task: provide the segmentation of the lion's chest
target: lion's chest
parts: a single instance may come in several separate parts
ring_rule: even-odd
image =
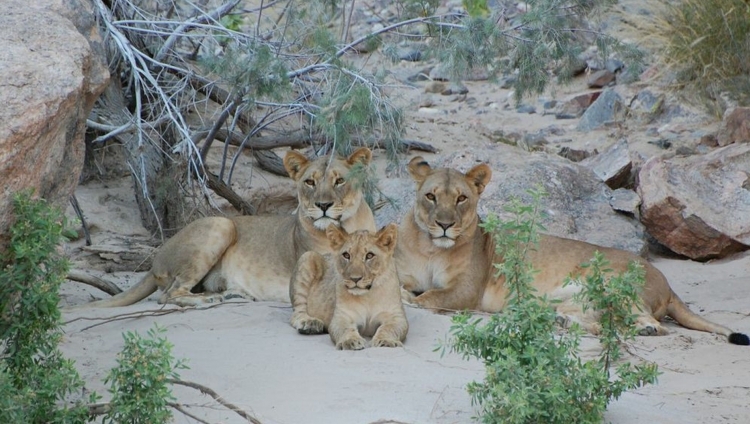
[[[404,273],[399,268],[399,273],[400,279],[405,289],[412,292],[422,293],[428,290],[445,288],[452,277],[449,267],[449,262],[441,256],[439,257],[433,256],[430,257],[406,259],[403,267]]]

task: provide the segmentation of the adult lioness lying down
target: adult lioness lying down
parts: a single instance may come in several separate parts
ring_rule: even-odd
[[[449,168],[434,169],[419,156],[409,162],[409,171],[417,186],[416,200],[412,210],[406,213],[399,230],[399,239],[395,256],[399,278],[404,289],[404,300],[428,308],[498,312],[505,307],[507,292],[503,277],[495,277],[492,264],[503,260],[496,257],[492,238],[479,227],[480,219],[477,213],[477,201],[491,177],[491,169],[485,164],[477,165],[465,174]],[[748,345],[748,337],[702,318],[691,311],[672,290],[663,274],[643,258],[626,251],[602,247],[579,241],[542,234],[537,249],[530,252],[528,259],[536,271],[533,284],[539,293],[562,301],[556,307],[558,315],[580,322],[583,328],[595,333],[599,330],[593,311],[584,315],[580,306],[573,302],[574,287],[562,287],[565,278],[570,275],[579,275],[586,270],[579,265],[590,260],[597,249],[604,254],[614,271],[621,272],[625,270],[629,261],[638,261],[643,265],[646,273],[645,286],[641,293],[642,307],[636,324],[641,335],[667,334],[666,329],[658,322],[666,316],[670,316],[683,326],[696,330],[722,334],[732,343]]]
[[[231,218],[209,217],[199,219],[189,224],[164,244],[155,256],[151,270],[136,286],[109,299],[88,303],[82,307],[108,307],[129,305],[144,299],[159,288],[165,291],[158,302],[187,306],[220,301],[229,296],[238,296],[251,299],[289,302],[289,281],[297,260],[305,251],[312,250],[325,253],[331,250],[325,231],[330,223],[351,232],[362,230],[376,231],[372,212],[364,200],[361,190],[347,180],[350,169],[356,164],[370,165],[371,151],[362,147],[346,158],[328,156],[310,160],[300,153],[289,151],[284,158],[284,166],[297,186],[299,205],[294,215],[240,216]],[[191,293],[192,289],[201,282],[204,293]]]

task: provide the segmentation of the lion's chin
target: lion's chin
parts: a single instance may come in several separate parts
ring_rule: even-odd
[[[347,288],[347,291],[351,294],[355,296],[361,296],[366,294],[369,293],[369,289],[359,288],[360,287],[356,287],[354,288]]]
[[[340,225],[340,221],[336,219],[333,219],[329,217],[321,217],[313,221],[313,223],[314,227],[319,230],[324,231],[327,229],[330,224],[335,224],[338,228]]]
[[[447,237],[439,237],[437,238],[433,238],[432,241],[434,245],[440,248],[447,249],[453,247],[455,244],[455,240],[452,239]]]

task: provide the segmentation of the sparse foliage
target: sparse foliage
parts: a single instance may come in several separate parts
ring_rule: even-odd
[[[172,344],[159,335],[165,331],[157,326],[148,331],[146,339],[134,332],[126,332],[123,336],[126,344],[117,359],[118,365],[112,369],[105,380],[110,386],[109,390],[112,395],[110,412],[105,416],[104,423],[121,424],[145,424],[170,422],[172,415],[169,403],[175,401],[168,380],[179,378],[175,370],[187,368],[183,361],[174,359],[171,352]]]
[[[578,355],[582,332],[575,323],[569,331],[560,333],[555,324],[554,302],[536,294],[532,284],[534,271],[526,260],[526,253],[535,246],[539,222],[540,191],[532,191],[533,205],[527,206],[515,201],[507,208],[516,218],[505,223],[494,217],[488,218],[483,228],[494,235],[498,258],[504,258],[496,266],[509,290],[508,302],[503,312],[482,320],[465,313],[454,316],[450,349],[467,357],[474,357],[484,361],[486,372],[484,382],[471,382],[466,388],[480,409],[480,420],[487,423],[600,423],[609,402],[617,398],[626,390],[655,382],[658,374],[655,364],[633,365],[626,361],[617,365],[614,379],[610,378],[610,366],[621,360],[620,344],[632,338],[634,317],[630,309],[638,300],[637,290],[643,283],[643,272],[633,264],[624,275],[610,277],[603,257],[598,253],[592,260],[579,297],[582,302],[602,311],[600,341],[603,349],[598,359],[583,362]]]
[[[667,41],[665,52],[665,59],[677,72],[678,81],[681,85],[698,91],[712,99],[724,94],[743,105],[749,104],[750,96],[750,3],[742,0],[682,0],[684,1],[667,3],[664,15],[663,34]]]
[[[383,147],[391,158],[405,149],[402,139],[404,124],[402,111],[389,100],[390,84],[384,69],[366,70],[357,52],[373,52],[381,46],[386,57],[398,57],[398,47],[404,39],[430,46],[422,57],[440,57],[456,80],[477,69],[494,74],[515,74],[515,94],[518,100],[526,94],[542,92],[553,75],[564,81],[580,61],[577,54],[594,44],[605,58],[613,51],[624,60],[639,59],[639,52],[601,33],[586,21],[611,0],[578,1],[546,0],[528,1],[521,7],[506,1],[463,0],[464,11],[439,14],[439,0],[400,0],[393,5],[399,16],[386,18],[374,12],[385,27],[363,35],[352,30],[355,7],[368,7],[357,2],[317,0],[311,1],[261,2],[260,7],[239,10],[239,0],[231,0],[204,10],[194,3],[174,1],[163,4],[126,0],[107,3],[95,0],[109,55],[112,74],[121,76],[121,99],[107,90],[88,123],[98,132],[97,143],[114,138],[127,146],[128,163],[134,177],[142,216],[155,215],[153,220],[143,220],[151,230],[181,226],[171,215],[185,209],[186,205],[164,203],[174,201],[175,193],[193,193],[186,181],[198,182],[204,194],[231,191],[231,177],[243,149],[253,149],[259,165],[272,169],[273,157],[256,151],[288,146],[313,146],[316,153],[347,152],[359,144]],[[206,166],[207,151],[215,139],[225,142],[221,164]],[[174,179],[175,170],[188,171],[184,179]]]

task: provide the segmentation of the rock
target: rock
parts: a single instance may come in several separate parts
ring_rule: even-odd
[[[705,146],[711,148],[718,147],[718,142],[717,135],[715,134],[706,134],[702,136],[701,136],[699,141],[699,145],[701,146]]]
[[[618,115],[623,109],[622,99],[613,89],[605,89],[584,113],[577,126],[578,131],[589,131],[597,128],[608,122],[615,120]]]
[[[604,182],[612,189],[616,189],[627,185],[630,179],[632,167],[627,140],[622,139],[597,155],[590,157],[580,163],[589,168]]]
[[[728,109],[725,113],[718,133],[717,140],[719,146],[725,146],[734,143],[745,143],[750,141],[750,107],[737,107],[733,109]]]
[[[615,74],[619,72],[624,69],[624,64],[622,61],[615,59],[610,59],[606,61],[605,65],[605,69],[609,72],[613,74]]]
[[[653,94],[650,90],[641,90],[630,103],[629,108],[630,116],[635,118],[643,122],[648,123],[653,121],[657,117],[663,113],[665,108],[665,97],[663,94],[657,95]]]
[[[469,92],[468,88],[464,85],[458,82],[453,82],[443,89],[441,92],[442,95],[461,95],[466,94]]]
[[[543,221],[548,233],[590,242],[600,245],[619,248],[643,254],[646,245],[641,224],[636,220],[615,212],[610,205],[611,190],[588,169],[552,154],[541,152],[527,153],[519,149],[503,144],[476,143],[469,151],[459,152],[431,160],[431,166],[449,166],[465,171],[480,162],[487,162],[493,170],[494,174],[479,203],[479,212],[482,217],[492,212],[506,218],[510,218],[503,208],[514,195],[526,202],[530,201],[527,190],[541,184],[549,194],[543,201],[543,209],[548,215]],[[375,214],[378,227],[389,222],[397,222],[412,205],[414,198],[414,182],[407,176],[402,178],[384,179],[380,180],[380,190],[394,201],[388,203]]]
[[[616,211],[626,213],[633,216],[637,216],[641,202],[640,196],[633,190],[622,188],[618,188],[612,192],[610,199],[610,206]]]
[[[638,192],[642,198],[641,219],[650,234],[660,243],[677,253],[696,260],[705,260],[723,257],[736,252],[746,250],[750,244],[750,144],[733,144],[713,151],[705,155],[672,158],[667,160],[655,157],[645,163],[640,172]]]
[[[523,105],[523,104],[516,107],[516,113],[532,114],[536,113],[536,109],[534,106],[530,105]]]
[[[425,93],[442,93],[445,89],[446,91],[446,84],[441,82],[434,81],[430,83],[424,89]]]
[[[595,91],[577,95],[576,95],[565,100],[560,104],[555,114],[557,119],[571,119],[580,117],[594,101],[596,101],[601,93],[601,91]],[[568,116],[572,116],[574,118],[565,118]]]
[[[498,83],[499,87],[503,89],[511,89],[515,83],[517,79],[516,75],[511,75],[500,79]]]
[[[416,62],[422,60],[422,52],[420,48],[415,46],[409,46],[411,47],[400,48],[397,53],[399,60],[412,62]]]
[[[35,195],[46,199],[54,205],[64,207],[77,185],[84,159],[84,143],[85,123],[94,103],[108,82],[109,75],[104,60],[93,53],[92,43],[101,41],[91,7],[86,1],[30,2],[19,0],[5,0],[0,3],[0,83],[0,172],[4,189],[0,197],[0,251],[4,249],[8,242],[7,228],[13,222],[11,198],[14,193],[27,189],[35,189]]]
[[[587,80],[587,84],[589,88],[601,88],[607,86],[615,80],[615,74],[606,69],[604,69],[595,72],[589,76]]]
[[[562,147],[558,153],[558,155],[569,160],[573,162],[579,162],[591,156],[591,153],[585,150],[581,150],[575,149],[566,146]]]

